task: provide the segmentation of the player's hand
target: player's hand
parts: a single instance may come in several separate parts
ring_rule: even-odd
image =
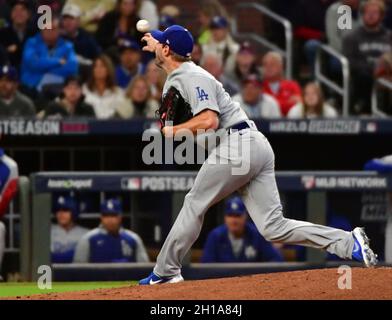
[[[172,126],[167,126],[163,127],[161,131],[164,136],[164,137],[168,138],[172,138],[174,134],[173,135],[173,131],[174,131]]]
[[[149,33],[146,33],[142,39],[141,40],[141,41],[146,43],[146,44],[142,49],[143,51],[147,51],[150,52],[155,53],[156,47],[156,46],[158,43],[158,41],[152,37],[153,36]]]

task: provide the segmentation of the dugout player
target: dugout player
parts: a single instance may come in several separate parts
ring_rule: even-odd
[[[120,201],[116,199],[108,199],[101,204],[101,225],[97,228],[92,230],[82,237],[77,246],[74,258],[74,262],[81,263],[106,263],[129,262],[149,262],[149,258],[141,238],[135,233],[122,227],[122,206]]]
[[[0,273],[5,249],[6,236],[6,231],[5,226],[1,219],[5,214],[8,208],[9,204],[15,195],[17,191],[18,185],[18,167],[15,161],[6,155],[5,156],[4,150],[0,147]],[[0,276],[0,280],[2,280],[1,274]]]
[[[219,226],[210,232],[204,247],[203,254],[201,262],[206,263],[217,263],[266,262],[283,262],[281,254],[272,245],[263,238],[252,223],[248,221],[248,217],[246,209],[240,197],[236,196],[227,200],[225,204],[225,224]]]
[[[52,263],[72,263],[76,246],[78,242],[89,230],[78,225],[75,222],[78,216],[79,212],[76,200],[70,196],[59,196],[55,202],[55,213],[57,224],[53,224],[51,228],[51,259]]]
[[[240,191],[246,207],[258,230],[266,240],[283,243],[298,244],[326,250],[345,259],[353,259],[363,262],[367,267],[374,266],[377,262],[376,256],[370,248],[368,239],[363,229],[357,228],[350,232],[302,221],[288,219],[284,217],[275,178],[274,165],[274,153],[267,139],[256,127],[254,122],[249,120],[239,104],[233,101],[218,81],[205,70],[191,62],[191,54],[193,47],[193,37],[188,30],[175,24],[162,32],[157,30],[145,34],[142,40],[146,42],[143,50],[155,53],[156,57],[155,61],[168,75],[163,91],[163,99],[173,86],[191,107],[193,116],[190,120],[174,126],[165,126],[162,130],[163,135],[169,138],[185,128],[195,134],[203,130],[211,129],[213,130],[222,129],[227,132],[220,139],[220,144],[210,152],[209,156],[202,166],[189,193],[186,195],[183,206],[158,256],[155,268],[148,277],[140,281],[140,285],[151,285],[184,281],[181,272],[181,262],[185,255],[199,236],[205,214],[210,207],[235,191]],[[233,174],[239,166],[250,169],[240,174]],[[238,145],[249,145],[248,152],[239,152]]]

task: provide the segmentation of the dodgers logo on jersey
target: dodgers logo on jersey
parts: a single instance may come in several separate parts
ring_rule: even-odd
[[[205,90],[199,87],[196,87],[197,93],[197,99],[198,97],[199,101],[203,101],[208,100],[208,94],[204,91]]]

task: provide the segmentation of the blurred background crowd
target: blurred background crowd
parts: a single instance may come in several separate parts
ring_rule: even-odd
[[[341,99],[314,81],[314,67],[317,48],[324,42],[349,59],[351,73],[351,115],[370,115],[371,93],[375,77],[392,78],[392,44],[391,40],[392,14],[391,1],[385,0],[289,0],[260,1],[265,5],[292,23],[294,36],[293,79],[287,79],[285,73],[285,60],[279,52],[262,50],[249,41],[237,41],[232,33],[232,19],[225,5],[216,0],[202,0],[191,16],[193,20],[189,22],[189,12],[184,18],[182,9],[175,5],[146,0],[34,0],[0,0],[0,118],[26,117],[47,118],[84,117],[102,119],[128,119],[137,117],[152,118],[159,103],[165,78],[163,73],[155,64],[151,54],[142,51],[141,34],[136,29],[136,22],[140,19],[147,19],[153,28],[164,29],[173,24],[189,24],[195,38],[193,61],[207,70],[220,80],[227,91],[239,102],[251,118],[310,118],[319,117],[334,118],[341,114]],[[38,14],[37,8],[41,5],[49,5],[53,13],[52,29],[37,29]],[[348,30],[338,28],[339,15],[338,10],[341,5],[350,6],[352,13],[352,28]],[[341,66],[337,59],[331,58],[328,64],[328,73],[334,79],[341,79]],[[278,28],[266,28],[267,37],[278,45],[284,39]]]

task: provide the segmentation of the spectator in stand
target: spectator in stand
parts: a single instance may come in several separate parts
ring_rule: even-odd
[[[116,85],[115,78],[115,73],[113,65],[109,57],[105,55],[101,55],[93,62],[92,72],[89,80],[83,87],[83,92],[85,96],[85,102],[93,106],[96,115],[98,119],[107,119],[111,118],[115,115],[115,111],[117,107],[126,102],[123,91],[121,88]]]
[[[59,18],[53,17],[50,29],[43,29],[40,33],[33,37],[28,39],[24,48],[21,71],[21,81],[23,85],[27,87],[29,91],[41,91],[44,85],[62,84],[68,76],[76,75],[78,71],[78,64],[76,55],[72,44],[60,37],[59,26]]]
[[[295,119],[302,118],[336,118],[338,115],[337,111],[330,105],[325,102],[324,95],[321,88],[319,84],[315,82],[309,82],[305,87],[303,91],[303,102],[298,102],[295,106],[291,108],[287,115],[287,118]]]
[[[77,55],[78,62],[80,66],[91,66],[94,59],[100,54],[101,50],[93,37],[82,28],[80,26],[80,18],[82,14],[81,10],[77,5],[73,4],[67,4],[62,11],[62,33],[64,38],[69,41],[73,43],[74,48]]]
[[[157,6],[155,2],[156,1],[148,0],[141,0],[140,9],[139,7],[138,15],[140,18],[149,21],[151,29],[155,30],[159,28],[159,16]]]
[[[343,37],[348,34],[351,30],[359,25],[359,8],[360,0],[342,0],[331,4],[327,9],[325,21],[325,27],[328,44],[338,52],[342,53]],[[308,63],[311,67],[314,74],[316,56],[318,48],[324,40],[324,35],[321,40],[316,38],[308,40],[305,45],[305,50]],[[351,21],[352,23],[352,28],[348,29],[339,28],[338,22],[341,17],[341,13],[338,13],[339,8],[344,5],[350,7],[352,11]],[[329,66],[332,73],[337,74],[342,71],[340,61],[333,57],[329,58]]]
[[[202,50],[202,46],[198,43],[195,43],[193,48],[192,55],[192,60],[195,64],[200,65],[202,58],[203,54]]]
[[[225,224],[216,228],[210,232],[204,247],[203,255],[201,261],[204,263],[221,263],[256,262],[282,262],[283,259],[280,253],[268,242],[261,236],[254,225],[248,221],[247,211],[240,197],[234,197],[227,200],[225,208]]]
[[[261,91],[262,81],[257,73],[249,76],[243,81],[242,91],[238,94],[233,97],[233,100],[240,103],[241,106],[246,113],[251,119],[266,118],[280,118],[281,116],[280,108],[278,103],[274,97]]]
[[[30,98],[29,98],[18,91],[18,74],[16,69],[12,66],[2,66],[0,70],[0,117],[4,118],[27,117],[35,117],[35,108],[33,103]]]
[[[202,67],[210,73],[220,82],[221,82],[225,90],[232,96],[238,93],[239,89],[239,87],[223,73],[223,66],[222,61],[218,55],[211,53],[209,54],[204,56],[202,60]]]
[[[351,101],[352,105],[352,112],[356,114],[366,114],[370,113],[371,97],[371,93],[373,85],[376,66],[377,61],[383,54],[392,50],[391,36],[391,32],[383,27],[382,22],[384,18],[385,8],[383,2],[376,0],[369,0],[363,4],[361,8],[363,24],[358,26],[350,33],[344,37],[343,48],[343,54],[349,59],[352,79]]]
[[[166,78],[166,74],[156,65],[155,61],[151,60],[148,64],[146,68],[146,78],[149,84],[151,92],[152,98],[157,101],[161,101],[163,88]]]
[[[57,118],[57,119],[74,117],[83,118],[95,118],[95,114],[94,110],[92,106],[84,102],[84,98],[82,92],[82,83],[80,79],[76,77],[69,77],[66,81],[62,92],[62,96],[57,98],[56,100],[48,104],[45,110],[41,111],[37,116],[39,118]]]
[[[226,10],[218,0],[204,0],[201,2],[200,9],[198,15],[198,21],[201,27],[199,31],[199,36],[197,42],[202,45],[207,44],[211,39],[211,32],[210,27],[213,17],[218,16],[228,18],[228,14]]]
[[[300,0],[296,12],[298,25],[294,25],[294,36],[299,42],[300,48],[303,43],[308,65],[312,68],[314,67],[315,54],[319,45],[325,38],[325,20],[327,9],[335,0]]]
[[[126,92],[126,96],[128,99],[129,103],[121,105],[117,110],[117,114],[120,118],[124,119],[135,118],[155,118],[155,113],[159,106],[158,102],[152,98],[150,87],[148,82],[145,76],[138,75],[134,77],[129,86]]]
[[[236,56],[236,62],[234,70],[232,73],[228,74],[229,78],[236,83],[237,87],[240,88],[244,80],[251,74],[258,74],[259,72],[256,62],[256,51],[250,43],[246,41],[242,43],[238,52]]]
[[[83,13],[81,17],[81,24],[82,28],[91,33],[95,33],[97,29],[99,21],[104,17],[106,13],[112,10],[115,6],[117,0],[67,0],[65,5],[74,4],[80,8]]]
[[[342,52],[343,44],[343,38],[360,24],[359,14],[359,10],[360,0],[342,0],[336,2],[329,7],[327,11],[326,18],[326,35],[328,40],[328,44],[338,52]],[[344,5],[350,7],[352,11],[352,29],[343,29],[338,27],[338,21],[341,16],[338,12],[339,7]]]
[[[282,115],[286,116],[291,108],[297,103],[301,101],[301,89],[299,85],[296,81],[290,80],[284,78],[284,64],[282,56],[279,53],[271,51],[266,54],[263,58],[262,64],[263,68],[263,76],[264,80],[262,86],[264,92],[274,96],[279,103]]]
[[[211,54],[209,53],[217,54],[223,63],[224,73],[231,73],[234,71],[235,67],[236,56],[239,50],[239,45],[235,42],[230,33],[229,24],[228,20],[221,16],[216,16],[212,18],[210,26],[211,31],[212,35],[208,43],[203,45],[203,54],[206,55]]]
[[[135,41],[131,38],[120,38],[119,42],[120,64],[116,68],[116,76],[117,84],[123,89],[127,88],[132,79],[137,75],[144,74],[145,70],[145,67],[142,63],[142,53],[140,45]]]
[[[159,23],[159,29],[163,31],[172,25],[173,25],[177,24],[177,20],[180,15],[180,9],[177,7],[173,5],[167,5],[162,8],[160,12]]]
[[[99,227],[87,233],[78,243],[74,258],[74,262],[79,263],[110,263],[133,262],[150,262],[141,237],[135,233],[122,227],[122,206],[120,201],[116,199],[110,199],[103,202],[101,206],[101,223]]]
[[[22,60],[22,56],[23,48],[27,39],[35,34],[36,30],[33,26],[31,19],[31,9],[28,1],[24,0],[18,0],[12,3],[11,20],[9,25],[5,28],[0,30],[0,41],[1,45],[5,48],[9,59],[9,63],[18,69]]]
[[[69,196],[59,196],[55,202],[54,208],[57,224],[53,224],[51,227],[51,263],[72,263],[74,256],[76,247],[79,241],[89,230],[76,224],[76,222],[79,212],[78,205],[75,199]]]
[[[132,38],[140,42],[143,35],[138,31],[136,29],[136,22],[140,19],[137,13],[140,6],[140,0],[117,0],[116,7],[105,15],[99,23],[96,35],[97,40],[101,47],[107,50],[114,49],[111,47],[116,47],[119,39],[123,37]]]

